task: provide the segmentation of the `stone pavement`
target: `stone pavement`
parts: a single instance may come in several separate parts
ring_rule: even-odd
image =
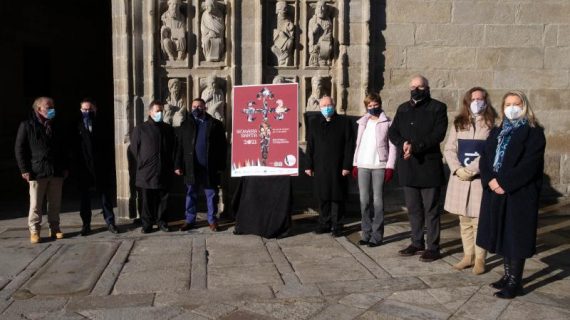
[[[44,242],[38,245],[29,244],[25,218],[0,220],[0,319],[244,319],[496,319],[570,319],[570,204],[561,204],[543,208],[541,213],[537,255],[528,261],[525,272],[527,294],[510,301],[496,299],[487,284],[500,277],[502,266],[499,257],[489,256],[487,261],[490,271],[480,276],[473,275],[470,270],[457,271],[450,267],[462,257],[456,216],[444,215],[442,230],[443,259],[432,263],[421,263],[417,257],[398,257],[397,250],[408,245],[408,226],[404,211],[387,214],[386,244],[376,248],[358,247],[358,221],[349,222],[345,238],[309,233],[316,217],[309,215],[294,216],[293,231],[296,235],[280,240],[233,234],[231,224],[224,232],[212,233],[205,227],[186,233],[179,232],[142,234],[132,225],[122,225],[123,233],[116,235],[106,232],[100,214],[95,217],[95,234],[85,237],[78,236],[80,221],[77,213],[62,214],[62,225],[67,239]]]

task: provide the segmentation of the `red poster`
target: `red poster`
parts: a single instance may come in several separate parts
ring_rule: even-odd
[[[298,150],[298,86],[295,82],[290,84],[276,84],[241,86],[233,86],[233,116],[231,173],[231,177],[252,176],[297,175],[299,159]]]

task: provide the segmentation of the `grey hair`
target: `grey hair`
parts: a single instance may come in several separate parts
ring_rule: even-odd
[[[42,96],[35,99],[32,106],[34,110],[37,110],[43,102],[51,102],[52,106],[54,104],[54,100],[50,97],[44,96]]]
[[[423,84],[425,87],[429,87],[429,80],[424,76],[420,74],[418,74],[414,75],[411,79],[412,80],[417,78],[421,79]]]

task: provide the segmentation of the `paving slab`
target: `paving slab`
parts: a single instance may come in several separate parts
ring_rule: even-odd
[[[234,312],[225,317],[221,318],[223,320],[273,320],[277,319],[272,317],[241,310]]]
[[[239,237],[233,236],[224,236],[210,237],[206,239],[206,248],[208,252],[208,264],[212,266],[231,266],[240,265],[245,266],[261,264],[272,263],[272,260],[261,238],[256,236],[244,235]]]
[[[297,284],[299,285],[277,285],[271,286],[274,292],[276,297],[281,299],[284,298],[295,298],[314,297],[318,297],[322,295],[321,291],[319,289],[316,285],[303,285]]]
[[[449,264],[442,260],[438,260],[431,262],[423,262],[419,260],[419,256],[410,256],[412,257],[385,258],[377,257],[376,262],[391,275],[395,277],[404,276],[420,276],[427,275],[452,273],[454,270]]]
[[[76,312],[82,310],[107,309],[133,307],[144,307],[153,305],[154,297],[154,293],[147,294],[123,294],[103,296],[72,297],[65,308],[67,311]]]
[[[460,316],[478,320],[497,319],[506,308],[511,301],[502,299],[498,299],[495,297],[476,293],[465,303],[462,306],[454,315]]]
[[[530,320],[557,320],[570,319],[570,310],[526,302],[517,301],[513,301],[500,316],[499,319],[504,320],[517,320],[521,319]]]
[[[392,294],[389,290],[384,292],[379,292],[363,294],[365,293],[358,293],[350,294],[337,301],[342,305],[349,306],[361,309],[367,309],[371,307],[377,303],[381,301]]]
[[[355,259],[351,256],[349,257],[341,257],[331,258],[330,260],[296,262],[291,261],[293,267],[296,273],[303,284],[307,284],[331,281],[345,281],[354,280],[375,279],[375,277],[363,266]]]
[[[156,306],[179,306],[190,309],[198,307],[201,305],[211,303],[212,301],[228,303],[234,303],[242,301],[261,300],[271,299],[275,298],[274,294],[270,287],[266,285],[250,285],[240,288],[229,288],[217,289],[182,291],[177,292],[172,290],[170,292],[158,293],[156,294],[154,304]]]
[[[232,305],[222,303],[212,302],[212,303],[203,305],[197,308],[192,310],[192,312],[201,316],[205,317],[209,319],[216,319],[220,318],[229,314],[237,309],[237,307]]]
[[[92,289],[117,249],[120,244],[116,242],[93,242],[89,243],[67,244],[30,279],[20,290],[35,296],[56,296],[87,295]]]
[[[5,281],[9,281],[22,271],[41,253],[48,247],[46,246],[33,246],[19,242],[12,242],[12,243],[4,245],[0,248],[0,266],[0,282]],[[0,284],[1,289],[6,283],[4,285]]]
[[[363,313],[363,310],[356,307],[339,304],[333,304],[329,305],[321,311],[315,316],[310,319],[315,320],[327,320],[331,319],[340,320],[349,320],[353,319]]]
[[[417,278],[415,277],[401,277],[399,278],[389,278],[365,280],[347,281],[326,282],[317,284],[321,291],[325,296],[344,295],[355,293],[387,291],[393,292],[421,288],[427,288],[426,284]]]
[[[429,307],[416,305],[402,302],[395,300],[384,300],[370,309],[366,314],[365,318],[374,319],[411,319],[434,320],[447,320],[451,315],[451,313]]]
[[[263,263],[265,264],[251,265],[242,265],[218,267],[212,266],[208,266],[208,288],[217,288],[243,286],[255,284],[262,284],[275,285],[284,284],[277,269],[273,263]]]
[[[188,290],[190,286],[190,270],[185,270],[175,269],[171,270],[165,269],[160,270],[149,270],[137,272],[129,272],[131,273],[122,272],[119,277],[114,287],[113,294],[149,293],[158,292],[166,292],[173,291]]]
[[[272,317],[277,319],[288,320],[301,320],[308,319],[315,315],[325,308],[326,304],[323,299],[319,299],[311,298],[312,299],[294,300],[296,299],[261,302],[246,302],[239,308],[241,309],[255,313]]]
[[[3,319],[41,319],[46,315],[53,312],[57,312],[63,309],[68,300],[67,298],[60,298],[57,297],[53,298],[34,298],[27,300],[15,300],[0,316]]]
[[[129,308],[106,309],[90,310],[80,311],[79,314],[92,320],[105,320],[128,319],[146,320],[167,319],[173,318],[185,312],[185,310],[180,308],[166,307],[127,307]]]

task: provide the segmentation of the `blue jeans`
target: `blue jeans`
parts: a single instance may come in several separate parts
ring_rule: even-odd
[[[185,210],[186,222],[190,224],[195,223],[196,219],[197,210],[196,209],[197,197],[197,193],[201,185],[199,184],[187,184],[186,201],[185,206]],[[217,207],[218,197],[217,188],[207,188],[203,188],[206,197],[207,207],[207,215],[208,223],[211,224],[217,222]]]
[[[374,169],[358,168],[358,180],[360,199],[360,204],[362,219],[361,225],[362,231],[362,240],[377,244],[383,242],[384,228],[384,216],[383,193],[383,189],[385,169]]]

